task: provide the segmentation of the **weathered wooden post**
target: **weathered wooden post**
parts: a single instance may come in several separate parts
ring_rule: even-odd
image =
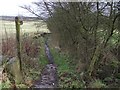
[[[17,48],[17,56],[19,60],[20,66],[20,70],[22,70],[22,66],[21,57],[21,49],[20,36],[20,22],[19,17],[15,17],[16,30],[16,36]]]
[[[16,33],[16,40],[17,48],[17,52],[16,65],[13,67],[16,69],[14,73],[15,75],[15,79],[16,83],[21,83],[23,81],[22,72],[22,67],[21,54],[21,49],[20,36],[20,25],[22,25],[22,23],[19,19],[19,17],[15,17]]]

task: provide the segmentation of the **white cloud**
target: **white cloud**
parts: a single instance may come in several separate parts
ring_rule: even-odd
[[[19,6],[23,5],[27,5],[32,4],[30,3],[36,1],[34,0],[1,0],[0,3],[0,16],[3,15],[11,16],[15,16],[20,14],[21,15],[25,15],[29,16],[31,14],[29,13],[25,10],[19,7]]]

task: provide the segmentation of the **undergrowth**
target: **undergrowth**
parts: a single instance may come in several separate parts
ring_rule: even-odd
[[[47,58],[45,54],[44,40],[43,38],[35,39],[34,39],[31,37],[28,38],[24,37],[25,38],[21,38],[22,56],[22,60],[24,75],[25,82],[22,84],[16,84],[16,87],[21,88],[27,88],[33,85],[36,80],[40,79],[41,72],[44,67],[48,64],[48,62]],[[64,54],[61,52],[60,52],[53,47],[50,47],[50,50],[54,59],[55,63],[57,66],[58,79],[59,87],[62,88],[84,88],[86,87],[84,82],[85,81],[81,79],[80,73],[77,73],[76,68],[77,65],[73,64],[73,58],[72,58],[68,55]],[[11,56],[15,56],[12,54],[16,53],[15,48],[17,48],[13,46],[15,46],[15,40],[12,38],[11,38],[7,40],[9,41],[3,41],[3,46],[2,50],[4,51],[3,54],[3,55],[7,57],[3,58],[6,59]],[[106,84],[101,80],[97,80],[97,79],[91,82],[90,82],[88,87],[92,88],[95,87],[106,87]],[[0,86],[0,88],[9,88],[13,86],[9,80],[10,79],[6,79]],[[117,62],[112,62],[112,66],[116,66]],[[9,42],[11,43],[8,45],[7,44]],[[9,48],[7,47],[8,46],[9,46]]]
[[[70,63],[72,59],[67,55],[60,53],[53,48],[52,47],[51,51],[54,58],[55,63],[57,66],[58,75],[59,83],[59,87],[62,88],[83,88],[84,86],[84,85],[81,81],[77,75],[75,70],[75,66],[71,66],[71,64]]]

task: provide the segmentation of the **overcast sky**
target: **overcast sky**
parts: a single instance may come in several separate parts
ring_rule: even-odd
[[[31,16],[30,12],[29,14],[28,11],[25,10],[19,7],[19,6],[26,5],[32,4],[30,3],[38,0],[0,0],[0,16],[5,15],[10,16],[23,15],[27,16]]]
[[[27,5],[31,4],[31,2],[39,1],[41,0],[0,0],[0,16],[4,15],[11,16],[22,15],[27,16],[31,16],[33,15],[28,12],[28,11],[21,8],[18,6]],[[75,0],[60,0],[63,1],[77,1]],[[58,0],[44,0],[47,1],[60,1]],[[118,0],[112,0],[115,1],[120,1]],[[85,0],[84,0],[82,1],[87,1]],[[95,0],[93,1],[98,1],[96,0]],[[107,1],[112,1],[110,0],[109,0]]]

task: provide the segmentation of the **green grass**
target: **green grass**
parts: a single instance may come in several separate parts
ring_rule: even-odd
[[[54,58],[55,62],[56,63],[58,67],[58,71],[61,72],[71,72],[71,69],[69,67],[69,62],[68,61],[69,57],[66,55],[61,54],[56,51],[55,51],[54,47],[53,49],[51,49],[52,54]]]
[[[51,51],[54,58],[55,63],[57,66],[58,75],[59,79],[59,87],[64,88],[69,88],[67,87],[71,88],[75,87],[76,88],[82,88],[83,87],[83,83],[79,80],[77,75],[75,71],[75,68],[73,66],[72,67],[70,63],[72,59],[68,56],[58,52],[53,48],[52,47]]]
[[[39,46],[41,46],[40,51],[39,60],[39,64],[42,65],[42,69],[48,62],[48,61],[45,54],[45,49],[44,44],[44,40],[41,36],[41,38],[38,38],[41,45]]]

